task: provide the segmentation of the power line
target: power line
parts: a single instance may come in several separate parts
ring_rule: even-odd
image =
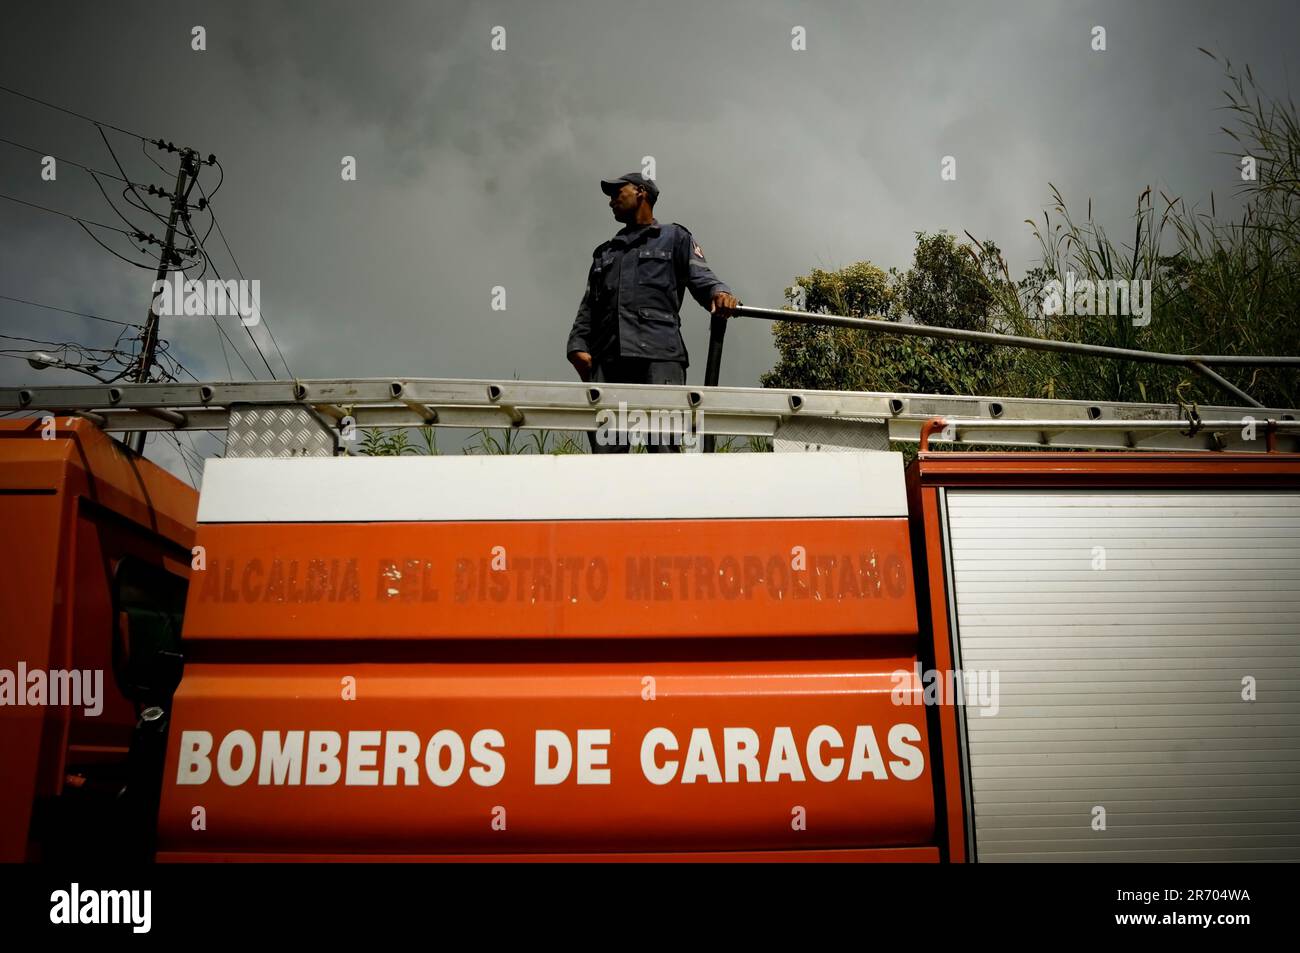
[[[87,313],[47,305],[21,298],[0,294],[0,299],[6,300],[39,308],[71,314],[103,322],[110,323],[132,328],[138,328],[139,326],[116,320],[110,319]]]
[[[190,227],[189,219],[188,215],[182,217],[182,226],[193,241],[197,243],[203,254],[205,261],[210,264],[219,281],[223,280],[220,272],[212,261],[210,254],[198,239],[194,232]],[[241,324],[246,332],[258,355],[262,360],[269,374],[271,379],[275,379],[276,375],[270,365],[252,333],[250,326],[241,322]],[[253,373],[250,368],[250,374]],[[256,374],[252,375],[256,378]],[[214,315],[214,321],[216,320]],[[232,341],[232,347],[234,346]]]
[[[167,169],[159,162],[154,157],[150,155],[145,147],[146,143],[142,140],[141,145],[142,154],[162,172],[169,177],[174,176],[175,172]]]
[[[10,295],[0,294],[0,299],[34,307],[73,315],[119,326],[125,329],[138,331],[141,326],[84,312],[52,306]],[[170,353],[168,342],[160,342],[159,358],[164,358],[172,364],[177,371],[184,374],[197,383],[199,379],[181,360]],[[222,352],[226,361],[228,377],[232,377],[229,361],[223,343]],[[61,347],[65,345],[48,342],[39,342]],[[36,340],[24,338],[20,340],[33,341]],[[114,347],[114,351],[120,350]]]
[[[52,341],[5,334],[0,334],[0,338],[11,340],[21,341],[59,348],[71,347],[82,350],[86,352],[95,351],[110,353],[115,350],[111,348],[93,348],[74,342],[56,342]]]
[[[214,315],[213,320],[214,327],[220,332],[217,339],[227,370],[227,379],[233,379],[233,375],[230,367],[229,357],[224,343],[222,339],[224,333]],[[237,356],[239,356],[237,349],[236,351]],[[232,349],[234,348],[232,342]]]
[[[178,439],[183,437],[189,445],[188,451],[192,458],[196,460],[201,467],[205,459],[195,446],[193,435],[187,431],[181,431],[177,433]]]
[[[205,461],[204,456],[198,451],[192,434],[187,431],[163,431],[176,442],[178,450],[184,459],[188,454],[188,459],[196,462],[199,469],[203,468]],[[185,439],[189,446],[183,446],[180,442],[181,438]]]
[[[194,435],[188,431],[182,431],[181,433],[186,439],[190,446],[191,451],[201,464],[206,464],[206,458],[197,449]],[[211,439],[211,434],[208,435]]]
[[[145,212],[155,218],[160,223],[165,225],[167,221],[161,214],[154,209],[146,205],[139,205],[134,202],[131,197],[132,193],[128,186],[122,190],[122,197],[125,202],[133,208]]]
[[[183,373],[196,383],[201,383],[197,377],[177,358],[171,355],[164,349],[160,349],[159,355],[159,359],[168,361],[174,366],[175,372],[171,375],[175,379],[179,378],[179,373]]]
[[[224,183],[224,168],[214,154],[212,157],[213,163],[221,174],[221,178],[219,179],[217,184],[210,196],[205,193],[204,196],[210,204],[212,198],[217,194]]]
[[[224,329],[217,320],[216,315],[210,315],[215,328],[219,334],[218,343],[221,344],[221,338],[224,338],[241,362],[252,379],[257,381],[258,377]],[[224,345],[220,345],[227,369],[227,379],[234,379]]]
[[[134,234],[118,227],[87,219],[11,196],[0,192],[0,198],[72,220],[78,224],[100,246],[123,261],[134,266],[148,269],[154,266],[127,258],[105,244],[89,230],[88,225],[113,231],[126,236],[134,241],[146,242],[152,244],[162,244],[157,238],[139,231]],[[166,271],[180,270],[169,266]]]
[[[196,182],[203,196],[206,204],[206,209],[211,217],[225,248],[235,267],[237,272],[242,280],[246,280],[244,274],[219,222],[212,204],[211,199],[203,189],[202,184]],[[264,316],[260,311],[259,305],[259,319],[267,331],[272,341],[276,351],[287,372],[290,377],[294,376],[278,344],[278,341]],[[207,251],[204,242],[207,236],[206,235],[204,241],[198,241],[199,246],[210,261],[210,255]],[[268,370],[273,378],[276,376],[267,364]],[[222,170],[223,174],[224,179],[224,170]],[[213,193],[215,196],[216,189]]]
[[[164,436],[168,437],[176,447],[178,457],[182,461],[189,479],[191,486],[197,487],[197,483],[190,460],[186,455],[185,450],[177,436],[173,433],[167,432],[163,432]]]
[[[75,111],[38,98],[0,84],[0,90],[36,103],[76,117],[98,126],[105,126],[128,136],[143,140],[148,138],[110,123],[105,122]]]
[[[184,449],[176,435],[172,433],[164,432],[172,441],[176,447],[178,455],[184,465],[190,481],[191,486],[197,487],[193,470],[190,461],[185,455]]]
[[[0,339],[40,345],[36,348],[5,347],[6,356],[24,355],[24,359],[35,359],[40,363],[63,366],[88,373],[103,381],[96,372],[103,371],[110,373],[113,366],[122,368],[121,372],[106,382],[116,381],[129,372],[134,363],[133,355],[119,346],[127,330],[123,330],[111,347],[92,347],[73,341],[54,341],[0,333]],[[50,352],[56,353],[58,357],[53,357]]]
[[[138,226],[137,226],[122,214],[108,196],[95,173],[90,173],[90,177],[95,184],[108,205],[122,221],[137,233],[142,233]]]
[[[16,147],[40,156],[54,158],[57,162],[71,165],[91,173],[100,175],[140,187],[148,187],[137,183],[133,183],[129,180],[115,174],[93,168],[72,160],[57,156],[50,152],[37,149],[4,137],[0,137],[0,142]]]
[[[147,204],[134,185],[129,179],[125,178],[126,174],[112,147],[102,129],[97,129],[116,166],[123,177],[122,181],[126,182],[128,187],[133,195],[139,200],[141,206],[147,207]],[[157,212],[152,213],[161,221],[166,222]],[[152,187],[149,190],[151,194],[155,191]],[[105,200],[111,202],[105,193]],[[165,195],[166,193],[159,189],[158,191]],[[101,193],[103,191],[101,186]]]
[[[74,215],[24,200],[0,192],[0,199],[4,199],[67,218],[85,226],[87,224],[121,233],[136,240],[145,240],[146,236],[141,233],[138,238],[134,235],[118,227],[80,218]]]
[[[185,374],[196,383],[200,383],[199,378],[190,371],[180,359],[170,353],[170,341],[161,338],[158,343],[157,360],[170,363],[173,370],[166,372],[169,380],[178,380],[181,373]]]
[[[121,175],[113,176],[109,173],[104,173],[71,160],[64,160],[91,173],[93,177],[96,173],[106,175],[124,182],[136,197],[145,210],[158,217],[157,213],[150,209],[136,190],[137,186],[126,174],[104,132],[104,128],[112,129],[126,135],[140,140],[143,148],[145,143],[152,143],[160,149],[166,149],[170,151],[177,151],[177,147],[170,143],[165,143],[161,138],[152,139],[126,129],[109,122],[103,121],[76,111],[30,95],[0,84],[0,90],[30,101],[67,114],[91,123],[95,126],[101,137]],[[109,248],[96,238],[97,243],[124,261],[142,267],[139,263],[133,262]],[[0,141],[34,152],[39,152],[33,148],[11,140],[5,139]],[[183,153],[193,156],[198,165],[205,164],[204,160],[198,159],[197,153],[192,150],[181,149]],[[105,194],[105,199],[118,215],[135,229],[134,225],[124,218]],[[134,239],[142,241],[147,238],[138,228],[136,234],[132,235]],[[162,245],[165,243],[154,239],[151,234],[147,239],[152,244]],[[209,156],[205,163],[211,165],[216,163],[216,156]],[[158,194],[167,196],[167,193],[159,187]],[[33,203],[23,203],[39,208],[44,208]],[[103,192],[102,185],[95,181],[102,194]],[[80,222],[75,216],[66,216]],[[148,187],[152,195],[154,187]],[[109,227],[92,222],[100,227]],[[174,270],[167,266],[166,271]],[[47,211],[56,211],[51,209],[43,209]],[[224,170],[221,177],[224,181]],[[11,199],[20,202],[23,200]]]
[[[169,179],[175,176],[176,172],[166,168],[152,156],[147,151],[145,141],[141,141],[141,146],[142,154]],[[150,208],[144,209],[148,211],[161,221],[165,223],[166,219],[160,214]],[[127,189],[122,193],[125,199]],[[128,204],[134,204],[128,199]]]
[[[102,128],[97,127],[97,131],[122,177],[121,181],[126,182],[128,191],[138,200],[138,206],[151,214],[168,228],[163,253],[159,260],[159,277],[171,270],[169,266],[173,262],[180,266],[179,258],[174,254],[170,255],[172,262],[166,261],[172,249],[171,241],[172,231],[172,225],[160,215],[149,207],[133,183],[126,177],[126,173],[113,148]],[[116,214],[139,232],[140,230],[120,212],[104,190],[97,177],[91,172],[91,176],[104,199],[113,209]],[[186,203],[187,207],[188,191],[185,196],[172,196],[173,211],[178,199]],[[192,248],[182,253],[188,256],[193,255],[196,249]],[[206,272],[206,258],[204,269],[199,277],[200,281]],[[148,191],[151,195],[155,193],[155,187],[149,187]],[[166,196],[166,192],[159,188],[158,193]],[[150,333],[146,326],[146,336]],[[148,354],[144,362],[148,363]],[[197,170],[194,174],[197,180]]]
[[[86,228],[86,225],[79,220],[74,219],[86,232],[94,241],[111,254],[123,261],[134,266],[148,270],[153,269],[155,266],[151,263],[145,263],[134,261],[127,258],[108,246]],[[165,271],[172,271],[179,270],[170,267],[166,267]]]
[[[0,350],[0,357],[30,362],[32,355],[43,353],[33,349],[6,348]],[[112,383],[120,379],[127,371],[123,372],[109,379],[97,378],[103,383]],[[91,368],[79,368],[73,364],[61,369],[76,370],[82,370],[83,373],[88,372]],[[98,370],[102,368],[96,367],[92,370]]]

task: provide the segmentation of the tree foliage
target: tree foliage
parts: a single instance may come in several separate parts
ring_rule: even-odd
[[[806,389],[969,393],[1000,393],[1008,367],[1006,352],[957,341],[897,336],[776,321],[773,332],[781,361],[761,378],[762,386]],[[912,267],[905,272],[886,272],[866,261],[832,272],[819,269],[801,277],[784,293],[791,304],[802,299],[802,310],[980,331],[996,331],[999,311],[989,283],[1002,280],[994,273],[1001,256],[992,242],[978,248],[960,243],[949,233],[918,234]]]

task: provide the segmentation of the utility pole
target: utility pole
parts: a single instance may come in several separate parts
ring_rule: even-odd
[[[177,222],[181,215],[187,211],[189,194],[193,187],[197,176],[197,153],[191,149],[183,149],[175,187],[171,197],[171,209],[155,283],[166,278],[169,266],[180,261],[174,250],[174,241]],[[136,382],[147,382],[154,360],[159,334],[159,317],[157,313],[157,295],[153,295],[151,301],[144,330],[140,363],[135,376]],[[138,453],[143,454],[147,431],[137,431],[131,435],[129,445]]]

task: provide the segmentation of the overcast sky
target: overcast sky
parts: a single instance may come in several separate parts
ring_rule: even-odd
[[[970,232],[999,242],[1016,272],[1032,264],[1037,245],[1023,219],[1041,216],[1053,182],[1080,213],[1090,196],[1098,218],[1121,229],[1146,185],[1224,207],[1239,171],[1221,132],[1223,73],[1197,46],[1249,63],[1267,91],[1286,93],[1300,24],[1300,3],[1284,2],[772,2],[292,2],[11,2],[5,6],[0,83],[142,135],[162,137],[219,156],[227,177],[213,206],[246,277],[261,280],[263,315],[297,377],[444,377],[574,379],[564,349],[593,248],[616,230],[598,179],[636,170],[653,155],[661,193],[655,216],[690,227],[718,275],[748,304],[781,307],[783,288],[804,272],[868,259],[883,267],[908,265],[916,231]],[[0,294],[134,323],[146,314],[152,273],[116,260],[69,220],[0,200]],[[107,224],[122,224],[85,173],[64,163],[53,182],[41,181],[40,156],[0,142],[0,192]],[[43,152],[112,171],[112,160],[92,124],[0,92],[0,135]],[[121,328],[0,300],[2,334],[110,346]],[[189,318],[164,324],[171,353],[201,380],[229,377],[212,321]],[[751,385],[776,359],[766,323],[744,321],[729,331],[722,384]],[[687,296],[682,314],[692,382],[702,382],[708,318]],[[132,180],[171,186],[130,137],[108,133]],[[0,383],[89,383],[86,377],[2,359]],[[226,322],[254,372],[269,376],[237,322]],[[223,275],[235,272],[215,231],[207,245]],[[183,475],[175,453],[151,439],[149,452]],[[253,329],[274,370],[285,372],[263,327]],[[341,179],[341,157],[357,157],[357,181]],[[957,158],[956,182],[939,177],[944,155]],[[506,311],[491,310],[493,286],[506,288]],[[195,24],[206,28],[206,51],[190,48]],[[121,235],[99,233],[123,255],[133,250]],[[791,30],[806,30],[806,51],[791,50]],[[1106,51],[1090,48],[1097,24],[1106,29]],[[505,29],[506,50],[490,48],[497,25]],[[250,376],[236,356],[229,357],[235,378]]]

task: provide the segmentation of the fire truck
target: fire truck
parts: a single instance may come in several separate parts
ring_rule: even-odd
[[[401,379],[25,388],[0,391],[0,408],[30,415],[0,422],[0,502],[9,539],[4,549],[0,732],[5,758],[0,858],[12,861],[116,850],[161,861],[296,860],[459,860],[1192,861],[1300,859],[1300,458],[1295,410],[714,387]],[[365,456],[348,451],[356,428],[436,426],[592,430],[596,415],[620,407],[669,407],[692,413],[706,434],[768,437],[777,453]],[[225,431],[226,456],[207,461],[199,493],[111,437],[113,432]],[[83,696],[103,672],[102,699],[35,698],[31,686],[82,675]],[[898,441],[920,444],[907,466]]]

